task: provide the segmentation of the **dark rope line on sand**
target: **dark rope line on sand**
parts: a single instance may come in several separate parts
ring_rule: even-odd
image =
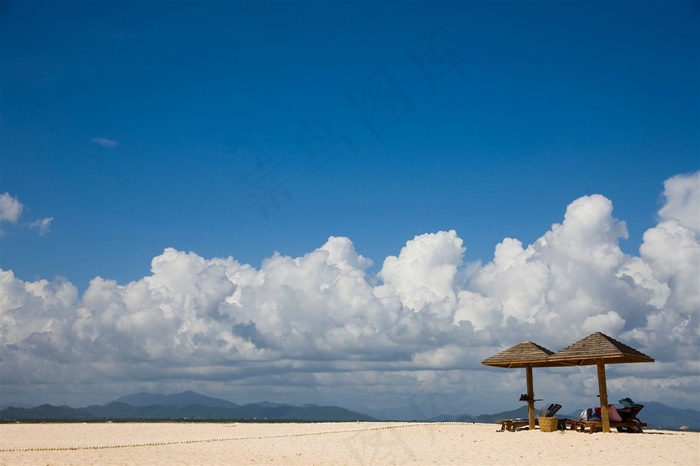
[[[376,426],[363,428],[341,429],[300,433],[259,435],[193,440],[187,440],[141,443],[137,443],[110,445],[80,446],[58,447],[38,447],[20,448],[0,449],[0,453],[15,452],[61,451],[92,450],[130,448],[157,446],[219,442],[259,439],[294,437],[360,432],[410,427],[427,426],[452,425],[463,425],[486,424],[484,423],[458,422],[423,422],[419,423],[410,423],[396,424],[385,426]]]

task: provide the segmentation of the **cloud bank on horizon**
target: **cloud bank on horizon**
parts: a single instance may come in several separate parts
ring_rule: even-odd
[[[23,398],[48,400],[51,392],[79,404],[87,395],[105,403],[103,396],[145,389],[168,391],[191,387],[235,399],[293,401],[334,401],[355,407],[399,403],[418,392],[465,395],[497,406],[524,387],[521,372],[484,368],[479,361],[507,347],[528,339],[556,351],[597,330],[655,357],[656,364],[617,365],[609,383],[609,393],[697,408],[700,404],[698,348],[700,344],[700,171],[666,179],[657,225],[645,232],[638,256],[623,254],[618,242],[628,236],[625,222],[614,217],[612,201],[599,194],[580,197],[569,204],[562,220],[527,247],[513,237],[496,244],[493,260],[485,264],[465,262],[466,245],[454,230],[425,233],[408,241],[397,256],[386,257],[376,277],[366,272],[373,262],[359,254],[348,237],[330,237],[324,245],[298,258],[274,254],[257,268],[229,257],[206,259],[195,253],[168,248],[151,261],[151,274],[127,284],[96,276],[82,295],[67,279],[22,281],[10,270],[0,271],[0,362],[2,403]],[[576,368],[544,371],[536,380],[538,390],[570,404],[595,399],[597,384],[594,371]],[[17,219],[22,210],[4,197],[3,219]]]

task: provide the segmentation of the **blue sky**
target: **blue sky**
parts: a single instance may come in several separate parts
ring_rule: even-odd
[[[369,283],[382,283],[384,258],[397,255],[415,236],[455,230],[464,245],[463,265],[492,262],[495,247],[506,238],[518,238],[526,248],[563,219],[569,205],[582,196],[599,194],[612,201],[614,217],[625,222],[629,238],[618,237],[621,252],[636,258],[645,232],[658,224],[665,180],[700,169],[700,11],[697,2],[92,2],[8,2],[0,9],[2,111],[0,133],[0,190],[24,206],[20,217],[2,222],[0,267],[26,283],[63,277],[78,290],[77,303],[96,275],[123,285],[153,274],[151,261],[169,247],[210,260],[229,257],[258,269],[276,252],[295,259],[322,247],[331,236],[349,238],[358,254],[374,263],[365,267]]]
[[[643,230],[652,224],[663,179],[698,168],[698,59],[697,4],[569,3],[411,3],[407,5],[350,3],[119,3],[8,3],[3,14],[3,65],[2,188],[31,208],[34,216],[54,216],[50,235],[40,238],[12,234],[3,240],[2,266],[26,278],[66,276],[83,288],[95,274],[130,281],[147,272],[149,258],[170,246],[211,256],[230,255],[255,265],[275,251],[295,255],[319,246],[330,235],[350,236],[361,253],[379,262],[417,234],[453,228],[465,237],[469,259],[490,260],[496,242],[508,235],[529,243],[558,219],[565,205],[582,194],[602,193],[614,201],[617,216],[626,220],[632,237],[622,248],[634,252]],[[394,105],[390,78],[408,101],[392,111],[375,137],[345,95],[369,79],[388,89],[387,105]],[[305,123],[331,137],[346,135],[357,151],[344,151],[320,168],[300,144]],[[251,179],[269,171],[283,187]],[[95,137],[119,141],[112,149],[91,142]],[[413,52],[431,78],[426,77],[411,56]],[[270,160],[265,168],[255,168],[254,160]],[[267,193],[280,199],[277,211]]]

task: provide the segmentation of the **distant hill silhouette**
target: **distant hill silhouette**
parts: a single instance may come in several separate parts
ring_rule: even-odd
[[[313,404],[297,406],[266,401],[244,405],[202,395],[192,391],[168,395],[138,393],[122,397],[105,405],[93,405],[78,409],[65,406],[54,406],[46,404],[32,408],[8,407],[0,411],[0,421],[20,420],[33,421],[45,420],[51,421],[158,420],[226,420],[273,421],[306,421],[325,422],[389,420],[400,421],[469,422],[492,423],[499,419],[527,418],[528,412],[525,404],[518,409],[492,414],[473,415],[454,413],[446,413],[428,418],[421,415],[415,406],[390,409],[375,417],[336,406],[320,406]],[[640,419],[648,424],[648,428],[676,430],[683,426],[691,430],[700,431],[700,410],[673,408],[657,402],[638,402],[646,407],[639,414]],[[576,419],[583,407],[567,414],[559,413],[557,417]]]
[[[648,423],[649,427],[676,429],[681,426],[687,426],[693,430],[700,430],[700,411],[692,409],[683,409],[673,408],[657,402],[640,402],[644,407],[638,416]]]
[[[267,402],[255,403],[242,406],[228,401],[206,396],[189,391],[171,395],[139,393],[122,397],[105,405],[93,405],[82,408],[58,407],[50,405],[43,405],[33,408],[19,408],[9,407],[0,411],[0,420],[34,420],[69,421],[82,420],[86,421],[107,420],[244,420],[273,421],[277,420],[298,421],[370,421],[375,419],[367,415],[335,406],[320,406],[312,404],[297,406]]]
[[[503,419],[528,418],[528,407],[525,405],[515,410],[509,411],[493,414],[484,414],[477,416],[473,418],[474,422],[482,422],[486,423],[495,422],[496,420]]]
[[[185,391],[185,392],[167,395],[157,394],[151,394],[143,392],[125,396],[119,398],[113,401],[128,404],[134,406],[141,406],[158,405],[172,407],[185,407],[194,404],[205,406],[225,408],[235,408],[240,407],[240,405],[221,399],[209,397],[192,391]]]
[[[76,409],[65,406],[55,406],[47,404],[32,408],[19,408],[9,407],[0,411],[0,420],[91,420],[95,418],[90,412],[84,409]]]

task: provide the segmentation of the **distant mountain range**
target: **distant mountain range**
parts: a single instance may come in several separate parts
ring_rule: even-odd
[[[191,420],[288,421],[340,422],[345,421],[372,421],[383,420],[390,421],[467,422],[490,423],[500,419],[527,418],[527,406],[510,411],[475,416],[464,414],[443,414],[428,418],[417,414],[416,406],[394,408],[368,415],[336,406],[321,406],[310,404],[301,406],[264,402],[241,405],[221,399],[210,397],[191,391],[169,395],[141,393],[121,397],[105,405],[93,405],[82,408],[74,408],[63,406],[42,405],[37,407],[10,407],[0,410],[0,421],[93,421],[116,420]],[[676,430],[685,425],[689,430],[700,431],[700,411],[689,409],[677,409],[655,402],[639,402],[645,406],[638,416],[651,428]],[[560,412],[558,417],[576,419],[582,408],[565,415]]]
[[[376,419],[366,415],[335,406],[320,406],[311,404],[298,406],[265,402],[249,404],[243,406],[223,400],[209,397],[192,392],[171,395],[154,395],[142,393],[126,396],[105,405],[93,405],[82,408],[73,408],[65,406],[53,406],[47,404],[32,408],[19,408],[9,407],[0,411],[0,421],[17,420],[29,421],[34,420],[68,421],[131,420],[228,420],[287,421],[372,421]]]
[[[127,404],[138,407],[154,405],[183,408],[195,404],[216,408],[239,408],[241,405],[221,399],[209,397],[192,391],[187,391],[180,393],[167,395],[157,394],[151,394],[142,392],[121,397],[113,401]]]

